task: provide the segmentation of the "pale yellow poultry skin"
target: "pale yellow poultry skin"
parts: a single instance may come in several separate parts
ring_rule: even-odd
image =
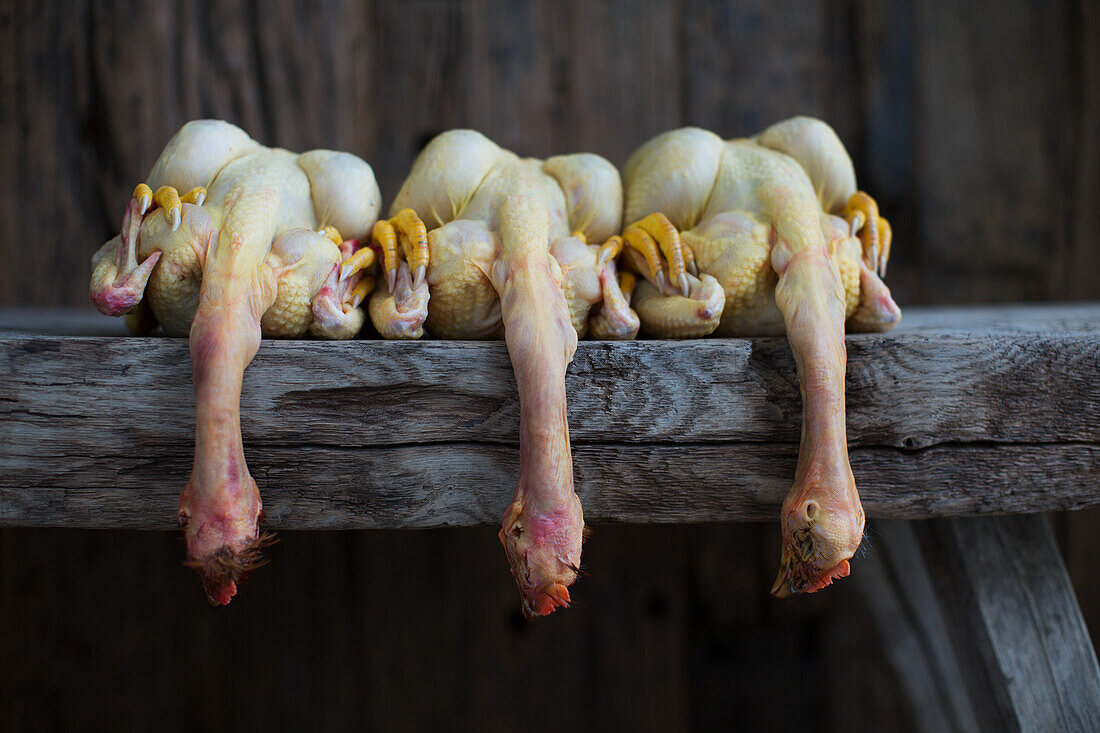
[[[168,334],[189,334],[197,413],[194,462],[191,476],[179,499],[178,518],[186,538],[188,563],[198,570],[211,602],[228,604],[239,582],[257,562],[265,538],[258,529],[262,513],[258,488],[247,468],[240,429],[239,402],[244,370],[259,348],[261,336],[291,338],[310,334],[326,338],[350,338],[360,329],[365,317],[357,302],[366,294],[357,277],[340,281],[338,264],[352,253],[353,240],[368,236],[380,208],[380,194],[370,165],[349,154],[317,149],[301,155],[260,145],[239,128],[221,121],[202,120],[188,123],[173,137],[126,209],[122,233],[105,244],[93,257],[91,297],[105,314],[139,313],[147,308]],[[133,322],[151,324],[147,314]]]
[[[417,319],[433,337],[457,339],[505,339],[513,366],[521,404],[520,442],[521,464],[516,490],[499,534],[520,592],[526,616],[544,615],[571,602],[568,589],[579,573],[584,522],[581,504],[575,492],[566,413],[565,375],[580,336],[633,339],[640,323],[619,283],[612,251],[596,246],[619,231],[623,195],[618,171],[599,156],[583,154],[559,156],[546,160],[522,159],[474,131],[456,130],[439,135],[421,153],[392,205],[392,215],[411,208],[428,228],[426,278],[418,293],[405,262],[385,279],[396,281],[396,295],[382,281],[371,300],[370,313],[379,331],[385,331],[401,311],[409,322],[403,333],[418,337]]]
[[[646,278],[637,288],[633,303],[641,319],[642,332],[659,337],[684,338],[710,335],[762,335],[786,333],[796,360],[803,398],[802,440],[794,484],[782,508],[783,543],[781,569],[772,592],[780,596],[818,589],[849,572],[849,562],[862,540],[864,515],[849,463],[845,429],[844,379],[846,363],[844,330],[885,331],[900,321],[900,311],[882,280],[889,253],[889,226],[867,194],[858,193],[851,160],[833,130],[822,121],[801,117],[778,123],[752,139],[725,140],[699,128],[685,128],[656,136],[632,155],[625,169],[626,222],[640,222],[624,231],[626,263]],[[663,216],[676,228],[662,231]]]

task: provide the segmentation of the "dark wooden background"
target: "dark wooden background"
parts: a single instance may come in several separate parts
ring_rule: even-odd
[[[174,130],[191,117],[224,117],[266,143],[297,149],[328,147],[353,151],[372,163],[388,201],[422,143],[441,130],[467,125],[526,155],[592,150],[618,164],[651,135],[686,123],[743,136],[791,114],[812,114],[830,121],[850,148],[862,186],[876,195],[896,234],[888,281],[901,304],[1100,299],[1097,235],[1100,207],[1100,5],[1091,2],[733,1],[505,2],[469,1],[107,3],[3,0],[0,4],[0,304],[85,305],[90,253],[115,231],[126,199]],[[737,722],[749,729],[906,730],[913,725],[855,587],[847,581],[818,596],[781,603],[766,596],[777,557],[778,531],[774,526],[599,527],[585,553],[592,575],[577,585],[575,609],[535,624],[524,624],[492,529],[422,532],[288,533],[265,568],[227,610],[206,609],[196,581],[179,566],[183,545],[171,535],[0,529],[0,715],[24,726],[159,729],[187,726],[305,728],[312,723],[382,730],[480,728],[681,730]],[[1096,513],[1055,518],[1094,636],[1100,629],[1100,589],[1087,543]]]

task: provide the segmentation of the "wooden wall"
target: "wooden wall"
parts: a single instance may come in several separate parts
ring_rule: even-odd
[[[729,136],[750,134],[790,114],[812,114],[830,121],[849,145],[863,187],[876,194],[896,233],[889,283],[904,304],[1099,298],[1097,229],[1100,222],[1100,7],[1090,2],[850,0],[807,2],[670,0],[542,2],[412,0],[131,3],[4,0],[0,4],[0,304],[85,305],[90,253],[116,230],[125,200],[171,134],[187,119],[213,115],[241,124],[263,142],[298,149],[323,146],[354,151],[372,164],[389,199],[417,151],[432,134],[458,125],[477,128],[519,152],[537,156],[582,149],[601,153],[617,164],[655,132],[693,123]],[[479,718],[485,730],[528,724],[583,730],[630,718],[640,729],[675,730],[737,720],[746,726],[884,730],[909,728],[860,602],[845,583],[815,598],[780,604],[766,597],[778,539],[774,526],[747,527],[599,528],[585,557],[594,574],[577,586],[578,608],[531,626],[516,620],[513,592],[491,529],[416,533],[291,534],[231,609],[206,610],[194,580],[177,566],[181,544],[166,535],[0,530],[0,708],[18,720],[109,728],[225,723],[359,722],[380,730],[462,727]],[[1089,518],[1060,519],[1078,586],[1088,599],[1099,596],[1084,542]]]

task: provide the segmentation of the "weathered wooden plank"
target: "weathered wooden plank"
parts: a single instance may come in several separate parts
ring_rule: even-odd
[[[902,323],[888,334],[892,336],[920,332],[941,333],[948,331],[960,334],[986,333],[1009,334],[1040,333],[1049,334],[1100,333],[1100,305],[1094,302],[1069,303],[1052,302],[1048,303],[1009,303],[960,306],[925,306],[905,308]],[[22,333],[40,335],[69,336],[129,336],[122,318],[105,318],[88,302],[79,307],[49,308],[30,306],[0,306],[0,337]]]
[[[1003,335],[1036,333],[1049,335],[1078,333],[1093,334],[1100,332],[1100,305],[1094,302],[1072,303],[1053,303],[1007,303],[960,306],[928,306],[904,309],[902,323],[890,333],[894,335],[926,332],[930,335],[947,331],[968,334],[978,333]]]
[[[1041,516],[1015,516],[991,518],[936,519],[913,527],[936,588],[936,595],[979,729],[1006,731],[1100,731],[1100,671],[1070,582],[1047,520]],[[908,578],[899,572],[894,581],[905,587]],[[891,532],[884,531],[879,542],[891,544]]]
[[[941,443],[982,441],[1034,443],[1096,440],[1100,433],[1100,339],[1090,334],[1036,334],[1006,337],[974,330],[966,334],[949,331],[850,336],[847,389],[849,444],[919,448]],[[517,433],[518,405],[510,363],[503,343],[358,341],[337,343],[267,341],[247,371],[241,404],[246,440],[340,446],[410,444],[463,440],[512,444]],[[579,441],[664,442],[797,442],[800,402],[793,360],[783,338],[616,343],[587,341],[579,346],[568,376],[572,436]],[[15,337],[0,341],[0,363],[6,376],[0,386],[0,412],[13,456],[21,446],[63,445],[75,455],[97,456],[108,444],[135,443],[151,448],[188,441],[193,403],[186,339]],[[59,421],[82,420],[62,438],[55,432]],[[109,394],[111,409],[99,404]]]
[[[463,444],[351,449],[245,444],[250,467],[262,489],[269,525],[286,529],[405,528],[498,523],[513,489],[519,463],[516,447]],[[1076,509],[1100,505],[1095,489],[1100,472],[1100,445],[1044,446],[939,446],[914,452],[883,448],[862,448],[852,451],[852,463],[866,511],[869,517],[913,518]],[[576,444],[573,451],[577,485],[588,521],[652,523],[775,519],[794,472],[796,446],[753,444],[652,446]],[[162,452],[125,444],[106,456],[74,462],[44,446],[38,458],[0,476],[0,525],[149,528],[174,528],[176,497],[190,469],[190,443],[183,442]]]
[[[1072,509],[1100,504],[1094,489],[1100,470],[1100,339],[1095,330],[1097,305],[976,314],[972,328],[957,310],[914,312],[909,332],[849,337],[848,407],[853,466],[870,516],[903,517]],[[251,466],[266,494],[269,519],[282,527],[389,527],[496,522],[516,475],[518,403],[510,364],[503,343],[354,341],[337,343],[267,341],[246,373],[241,420]],[[571,428],[580,491],[592,520],[669,522],[772,518],[792,476],[799,430],[800,403],[793,361],[783,338],[581,344],[569,374]],[[18,334],[0,337],[0,493],[0,521],[6,524],[165,527],[189,468],[194,417],[186,339],[80,338]]]

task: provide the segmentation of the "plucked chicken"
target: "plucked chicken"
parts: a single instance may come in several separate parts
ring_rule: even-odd
[[[421,153],[392,205],[393,218],[375,225],[385,268],[368,308],[376,328],[387,337],[419,338],[426,329],[434,337],[457,339],[505,339],[520,396],[520,468],[517,487],[499,533],[527,616],[545,615],[571,602],[568,588],[578,576],[584,523],[581,504],[575,493],[566,414],[565,375],[579,336],[634,338],[640,323],[629,305],[631,276],[617,274],[615,260],[623,194],[617,170],[601,157],[585,154],[557,156],[546,160],[522,159],[474,131],[456,130],[439,135]],[[358,255],[345,264],[344,276],[362,267]],[[415,225],[418,219],[426,224],[426,238]]]
[[[849,463],[846,441],[844,383],[846,360],[844,331],[886,331],[900,320],[900,311],[883,281],[890,252],[891,230],[871,196],[857,190],[853,163],[833,130],[820,120],[801,117],[779,122],[753,138],[724,141],[715,134],[696,128],[678,129],[653,138],[632,155],[625,169],[626,264],[644,277],[633,296],[643,332],[661,338],[786,334],[796,360],[803,401],[802,437],[794,484],[782,506],[782,566],[772,591],[777,596],[814,591],[849,573],[849,561],[861,542],[865,517]]]
[[[336,339],[354,337],[366,317],[359,305],[374,283],[360,276],[339,278],[339,263],[352,255],[357,240],[370,232],[380,208],[380,194],[371,166],[353,155],[321,149],[298,154],[260,145],[239,128],[223,121],[203,120],[187,123],[169,142],[144,182],[137,186],[124,214],[121,232],[94,255],[90,295],[102,313],[115,316],[130,314],[130,327],[144,331],[159,322],[168,335],[189,335],[196,408],[195,452],[191,475],[179,498],[178,520],[186,539],[188,565],[197,569],[211,603],[227,604],[235,594],[237,586],[260,561],[260,550],[271,538],[260,530],[262,515],[259,491],[245,464],[239,405],[244,370],[258,350],[262,336],[292,338],[307,335]]]

